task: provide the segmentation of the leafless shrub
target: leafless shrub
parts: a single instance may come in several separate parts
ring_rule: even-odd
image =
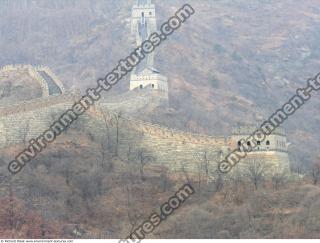
[[[311,168],[311,173],[312,181],[314,185],[317,185],[320,179],[320,163],[318,162],[319,163],[314,163]]]
[[[252,159],[249,163],[247,170],[247,175],[250,181],[253,183],[255,190],[258,190],[259,185],[262,183],[265,177],[265,173],[267,169],[265,163],[260,160],[256,159]]]

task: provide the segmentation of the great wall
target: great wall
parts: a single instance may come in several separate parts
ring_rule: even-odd
[[[132,114],[147,107],[151,110],[160,106],[168,108],[169,91],[168,79],[153,67],[154,63],[154,53],[145,56],[146,61],[141,62],[131,73],[129,91],[120,95],[106,98],[99,102],[96,106],[89,109],[77,122],[82,122],[82,128],[99,139],[107,136],[113,142],[118,139],[114,136],[119,133],[119,154],[128,154],[128,150],[137,150],[143,148],[155,157],[154,164],[162,165],[173,171],[187,170],[192,171],[198,170],[204,155],[214,170],[217,163],[238,146],[239,140],[250,135],[254,128],[238,127],[226,137],[217,137],[191,133],[170,128],[146,122],[141,120],[133,119]],[[48,129],[55,119],[74,104],[80,97],[80,93],[72,92],[67,92],[59,78],[47,66],[15,65],[8,65],[0,68],[0,85],[7,83],[7,87],[0,86],[0,148],[5,148],[16,144],[25,143],[30,139],[35,138]],[[255,149],[240,166],[245,168],[252,159],[262,161],[275,172],[289,171],[289,162],[285,132],[279,128]],[[149,1],[138,1],[132,10],[131,31],[136,41],[137,46],[147,38],[148,34],[156,30],[155,6]],[[27,85],[38,88],[38,93],[27,95],[27,99],[23,99],[21,91],[25,89]],[[13,103],[9,98],[11,89],[18,90],[18,100]],[[18,79],[23,79],[27,77],[28,83],[15,84],[15,74],[19,74]],[[31,93],[28,89],[24,94]],[[111,128],[106,131],[106,127]]]
[[[110,99],[111,103],[101,102],[91,109],[81,118],[84,129],[98,137],[107,136],[105,129],[105,124],[110,128],[108,136],[111,140],[115,141],[116,128],[120,130],[119,146],[119,154],[126,154],[130,147],[134,152],[140,148],[144,148],[152,154],[156,158],[154,163],[168,167],[171,171],[180,171],[184,169],[191,171],[199,170],[203,154],[206,153],[212,167],[232,149],[235,147],[236,141],[238,135],[232,135],[228,137],[217,137],[191,133],[135,119],[124,113],[120,117],[116,107],[116,99]],[[50,95],[0,108],[0,147],[4,148],[27,141],[38,136],[49,127],[54,120],[61,114],[72,106],[76,100],[80,99],[80,94],[63,92],[59,95]],[[278,170],[288,169],[289,162],[287,154],[285,150],[281,151],[278,147],[253,153],[251,157],[257,156],[274,168]],[[143,104],[147,104],[153,101],[158,105],[157,92],[147,92],[142,95],[149,96]],[[0,75],[10,75],[10,72],[22,72],[24,69],[20,66],[15,69],[12,65],[9,70],[8,68],[1,69]],[[124,99],[125,100],[130,97],[131,110],[135,103],[133,101],[135,96],[139,103],[141,99],[141,92],[133,92]],[[121,101],[118,108],[123,108]],[[51,89],[48,86],[44,91]],[[282,133],[276,136],[282,136],[285,134]],[[28,69],[33,68],[28,65]],[[37,83],[42,83],[38,79]],[[34,78],[38,76],[31,76]]]

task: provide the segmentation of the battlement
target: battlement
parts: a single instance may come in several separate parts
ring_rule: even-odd
[[[14,65],[6,65],[1,68],[0,67],[0,72],[13,71],[25,70],[33,68],[33,66],[28,64],[27,65],[21,64],[18,64]]]
[[[256,131],[259,127],[257,124],[257,126],[253,125],[241,125],[239,126],[234,126],[232,129],[232,134],[235,135],[249,135]],[[272,133],[272,134],[282,136],[286,136],[286,134],[284,128],[280,127],[277,127]]]
[[[129,125],[130,127],[143,133],[154,137],[159,137],[167,139],[179,141],[183,143],[205,144],[210,145],[228,146],[230,143],[230,138],[223,137],[211,136],[200,134],[192,133],[180,130],[174,129],[156,124],[154,124],[140,120],[137,120],[122,114],[119,118],[121,121]],[[100,109],[103,111],[108,120],[110,125],[115,126],[118,114],[109,110],[107,107],[102,104],[97,106],[96,111]],[[96,113],[97,116],[101,116],[102,114]]]
[[[223,136],[219,137],[210,136],[206,135],[187,132],[180,130],[174,129],[159,125],[146,122],[140,120],[136,120],[127,117],[123,117],[122,120],[129,123],[137,129],[144,133],[149,135],[177,141],[184,143],[203,144],[217,146],[229,146],[229,139]]]
[[[55,96],[49,96],[35,99],[28,101],[24,101],[10,106],[0,107],[0,116],[4,116],[26,112],[27,112],[43,108],[47,108],[51,106],[57,105],[63,103],[72,101],[76,101],[76,97],[80,97],[76,94],[70,93],[64,93],[63,95]]]

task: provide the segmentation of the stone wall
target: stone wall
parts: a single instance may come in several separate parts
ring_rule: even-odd
[[[127,154],[129,147],[133,150],[141,148],[146,148],[152,155],[156,156],[155,164],[164,165],[175,171],[181,171],[183,168],[196,173],[201,166],[203,171],[204,161],[204,156],[208,159],[211,170],[217,169],[217,163],[221,161],[231,151],[233,138],[232,137],[217,137],[191,133],[186,132],[138,120],[123,116],[121,117],[103,108],[101,109],[96,109],[95,117],[98,117],[102,110],[107,121],[107,125],[111,128],[115,129],[119,126],[120,134],[120,154]],[[283,151],[262,151],[251,153],[236,166],[243,172],[247,171],[249,165],[254,161],[264,164],[267,174],[273,174],[276,172],[289,172],[289,162],[288,153]],[[116,138],[114,135],[110,137]]]
[[[151,87],[147,87],[146,89],[140,90],[133,90],[117,96],[111,97],[106,98],[104,101],[100,102],[100,107],[103,107],[111,111],[120,111],[129,114],[134,113],[138,110],[145,108],[147,106],[153,105],[155,107],[163,105],[167,107],[167,99],[163,97],[162,93],[151,89]]]
[[[56,115],[63,112],[71,107],[77,97],[71,93],[59,96],[51,96],[24,102],[8,107],[0,107],[0,114],[1,142],[0,147],[4,147],[23,142],[23,140],[27,140],[36,137],[49,128],[49,126],[53,121]]]
[[[262,170],[265,176],[271,176],[277,174],[290,174],[290,163],[289,158],[287,152],[277,151],[264,151],[262,152],[253,152],[249,153],[247,157],[239,162],[235,167],[230,173],[230,175],[239,171],[247,176],[249,172],[250,168],[254,168],[255,165],[258,170]]]
[[[186,132],[138,120],[133,119],[124,115],[119,117],[117,113],[111,111],[105,103],[92,108],[84,115],[79,118],[83,130],[93,135],[98,141],[102,138],[109,137],[111,144],[115,145],[117,130],[119,131],[119,144],[118,148],[119,154],[125,160],[129,158],[136,157],[139,150],[143,149],[155,158],[152,164],[165,166],[174,171],[180,171],[184,169],[193,172],[203,171],[204,161],[204,156],[209,160],[210,168],[213,170],[217,168],[217,163],[230,151],[231,145],[232,137],[216,137]],[[81,96],[72,94],[65,94],[60,96],[52,96],[19,104],[11,107],[4,107],[0,108],[0,147],[4,147],[23,142],[36,137],[49,128],[53,121],[66,110],[72,107],[74,103]],[[289,162],[287,154],[273,151],[257,153],[256,158],[265,161],[268,166],[278,170],[288,166]],[[245,168],[247,164],[246,159],[239,164],[240,167]],[[255,155],[249,156],[247,162]],[[68,136],[68,134],[63,134],[60,136]]]

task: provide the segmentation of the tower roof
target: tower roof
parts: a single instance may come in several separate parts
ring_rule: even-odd
[[[148,5],[152,4],[151,0],[137,0],[137,4],[135,5],[140,6]]]

